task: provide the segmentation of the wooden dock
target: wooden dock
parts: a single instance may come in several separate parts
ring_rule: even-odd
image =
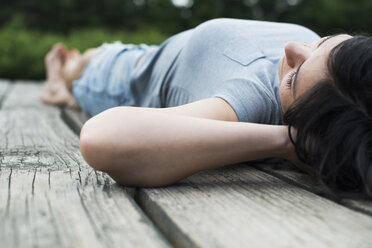
[[[41,83],[1,80],[0,86],[0,247],[88,247],[223,247],[307,247],[372,248],[372,201],[344,200],[339,204],[322,196],[323,188],[301,172],[278,167],[272,164],[240,164],[202,172],[171,186],[158,188],[126,188],[117,184],[104,173],[94,170],[85,163],[79,151],[79,131],[86,118],[82,113],[66,108],[43,105],[39,99]]]

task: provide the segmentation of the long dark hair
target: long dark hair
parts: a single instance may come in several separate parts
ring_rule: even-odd
[[[344,41],[331,50],[327,63],[329,76],[318,83],[310,90],[292,104],[284,116],[284,122],[289,125],[289,130],[294,126],[297,130],[297,136],[292,138],[299,159],[313,168],[318,179],[327,186],[328,192],[334,196],[345,197],[367,197],[372,198],[372,37],[358,35]]]

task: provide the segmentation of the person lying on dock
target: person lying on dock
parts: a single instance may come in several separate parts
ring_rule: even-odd
[[[221,166],[272,157],[278,157],[286,159],[325,183],[333,194],[340,196],[350,195],[372,197],[372,38],[367,36],[340,34],[322,38],[307,28],[294,24],[232,19],[213,19],[194,28],[172,36],[159,46],[125,44],[117,42],[90,49],[81,54],[75,49],[69,50],[62,44],[56,44],[46,56],[47,79],[41,95],[42,102],[50,104],[63,104],[80,109],[92,117],[83,126],[80,136],[80,148],[85,161],[95,169],[106,172],[119,183],[128,186],[161,186],[171,184],[200,171]]]

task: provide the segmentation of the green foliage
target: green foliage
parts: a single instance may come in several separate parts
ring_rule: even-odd
[[[135,31],[128,31],[108,30],[100,28],[82,28],[74,30],[67,35],[47,32],[43,32],[32,30],[25,28],[22,22],[22,18],[18,16],[6,26],[0,29],[0,78],[16,78],[41,79],[45,77],[44,58],[45,55],[55,43],[60,42],[64,43],[68,48],[76,48],[82,51],[92,47],[96,47],[100,45],[104,42],[111,42],[119,40],[125,43],[129,43],[138,44],[142,43],[153,44],[159,44],[168,36],[154,29],[141,30],[141,32]]]
[[[366,0],[351,1],[347,0],[193,0],[192,6],[184,7],[175,7],[170,0],[55,0],[51,1],[45,0],[36,1],[24,0],[2,0],[0,4],[0,77],[20,78],[42,78],[44,74],[43,57],[55,42],[64,42],[70,47],[76,47],[81,50],[100,45],[103,42],[108,42],[120,40],[126,43],[146,43],[150,44],[159,43],[172,34],[194,27],[203,22],[213,18],[224,17],[265,20],[295,23],[308,27],[322,36],[342,32],[352,33],[362,31],[372,33],[370,13],[372,9],[372,0]]]
[[[372,33],[371,21],[372,0],[360,0],[356,1],[344,0],[316,0],[306,1],[304,0],[298,5],[288,10],[289,11],[278,19],[281,21],[288,21],[306,26],[321,34],[322,36],[337,33],[345,33],[363,32]]]

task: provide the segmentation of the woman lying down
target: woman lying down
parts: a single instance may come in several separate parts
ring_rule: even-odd
[[[63,44],[56,44],[46,56],[47,78],[41,97],[43,102],[51,104],[63,104],[80,109],[92,117],[82,128],[80,139],[80,149],[87,163],[94,168],[108,173],[118,183],[129,186],[160,186],[170,184],[202,170],[247,161],[273,157],[278,157],[286,159],[324,182],[335,195],[342,196],[348,195],[372,197],[372,38],[364,36],[335,35],[322,38],[307,28],[292,24],[232,19],[215,19],[173,36],[159,46],[123,44],[118,42],[90,49],[81,54],[76,49],[68,50]]]

